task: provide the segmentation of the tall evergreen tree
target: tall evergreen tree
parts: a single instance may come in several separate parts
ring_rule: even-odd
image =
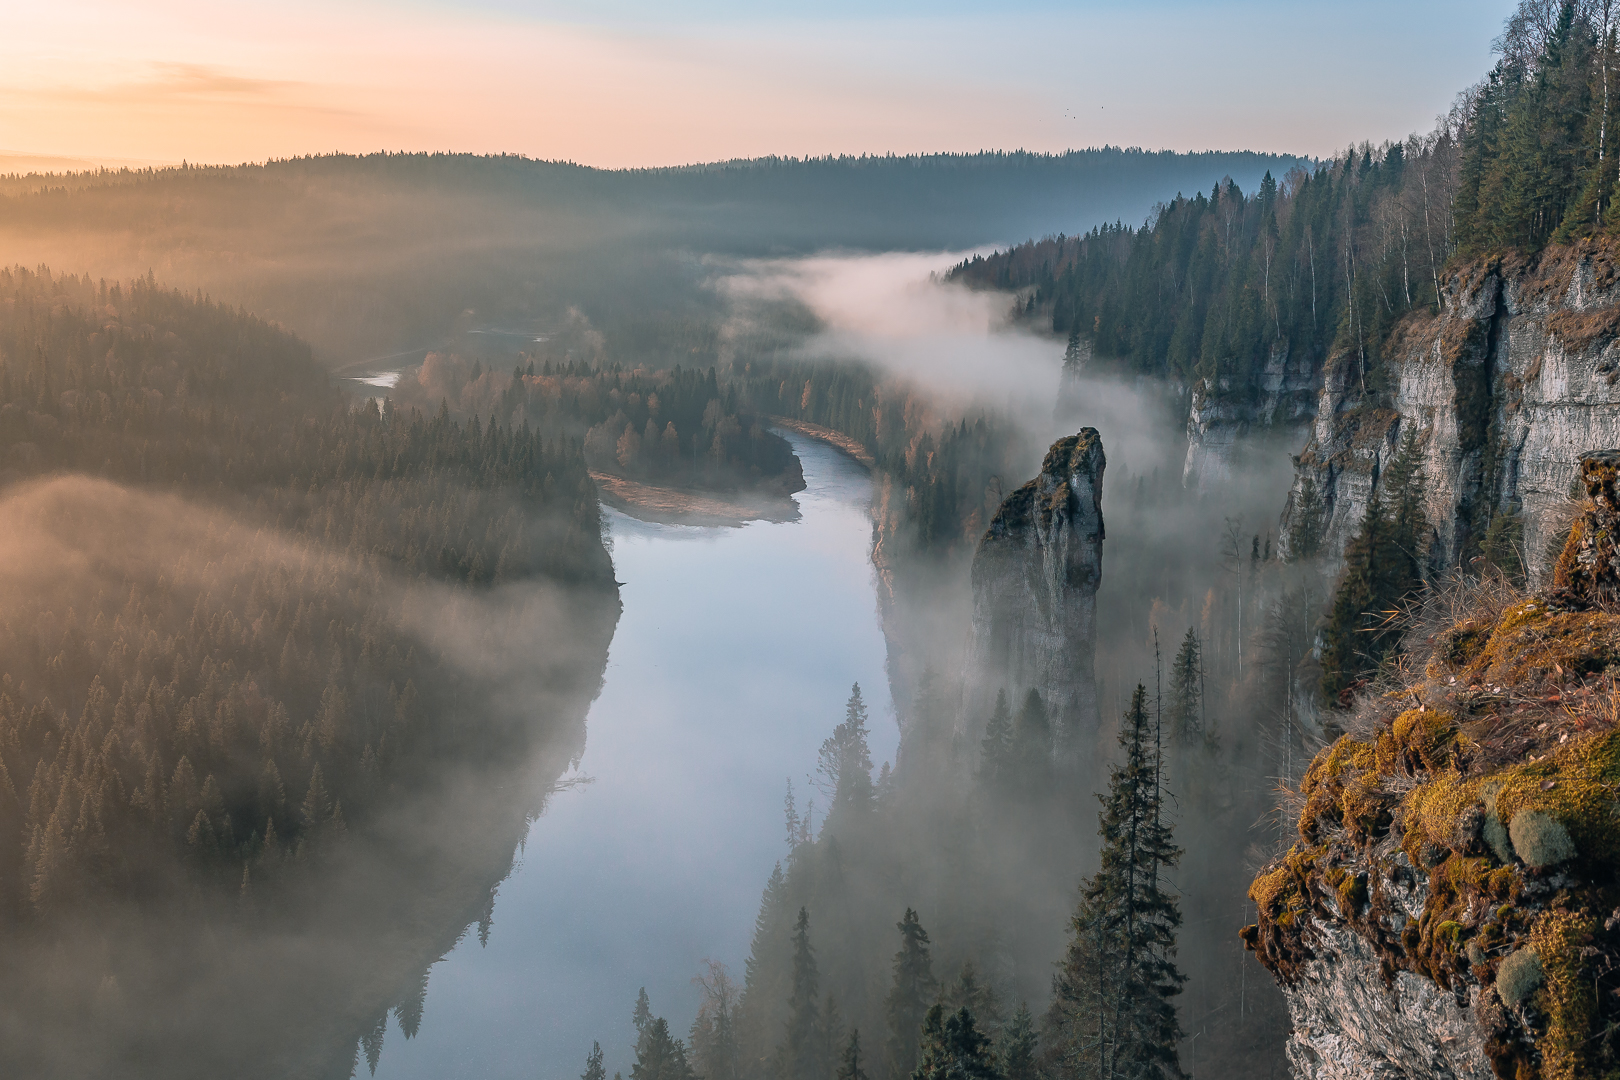
[[[863,814],[871,809],[874,797],[871,774],[872,762],[868,744],[867,711],[858,683],[853,685],[846,707],[845,719],[821,745],[817,770],[823,779],[822,792],[830,800],[826,823],[836,829],[852,817]]]
[[[863,1060],[858,1029],[853,1029],[839,1057],[835,1080],[870,1080],[862,1064]]]
[[[745,971],[745,982],[734,1020],[739,1056],[739,1068],[749,1076],[763,1075],[770,1071],[771,1062],[786,1015],[786,1004],[791,993],[790,958],[792,954],[793,910],[789,900],[786,876],[779,862],[774,868],[763,892]]]
[[[1170,706],[1171,736],[1174,741],[1184,746],[1197,745],[1204,738],[1203,709],[1203,682],[1204,676],[1201,645],[1195,628],[1189,626],[1173,662],[1170,677]]]
[[[937,992],[937,984],[932,972],[928,933],[921,925],[916,912],[908,907],[897,926],[902,938],[901,947],[893,959],[894,980],[884,1006],[889,1030],[887,1051],[890,1077],[903,1078],[910,1075],[917,1062],[919,1029]]]
[[[637,1034],[636,1048],[639,1055],[646,1042],[653,1019],[650,1008],[650,1002],[645,987],[639,989],[637,1000],[633,1011],[632,1022]]]
[[[637,1056],[630,1075],[631,1080],[699,1080],[691,1067],[682,1041],[671,1036],[666,1019],[660,1017],[650,1020],[638,1047]]]
[[[1172,843],[1171,827],[1163,821],[1152,721],[1148,715],[1145,687],[1138,685],[1120,728],[1124,762],[1113,767],[1099,820],[1103,844],[1099,871],[1082,885],[1080,902],[1071,921],[1069,946],[1054,985],[1054,998],[1047,1020],[1052,1033],[1048,1051],[1049,1071],[1064,1078],[1129,1077],[1144,1080],[1176,1080],[1182,1076],[1176,1051],[1181,1034],[1172,1000],[1185,980],[1175,965],[1176,932],[1181,920],[1176,899],[1165,890],[1166,871],[1175,865],[1181,853]]]
[[[792,986],[784,1041],[779,1048],[777,1075],[783,1080],[823,1080],[829,1064],[824,1057],[825,1042],[823,1019],[818,1000],[819,975],[808,931],[809,921],[807,909],[801,907],[793,936]]]
[[[585,1071],[581,1076],[580,1080],[607,1080],[603,1060],[603,1053],[599,1042],[593,1042],[593,1046],[587,1058]]]
[[[1003,1029],[997,1043],[997,1059],[1006,1080],[1039,1080],[1037,1037],[1032,1016],[1027,1003],[1021,1003],[1013,1018]]]
[[[947,1017],[941,1004],[936,1003],[929,1009],[922,1026],[917,1065],[910,1075],[912,1080],[1003,1080],[991,1048],[991,1040],[978,1030],[972,1012],[964,1007]]]
[[[1013,758],[1014,748],[1012,719],[1006,696],[1005,688],[998,690],[994,710],[986,725],[985,734],[981,741],[979,778],[981,783],[992,790],[1002,791],[1011,783],[1014,772]]]
[[[945,1007],[947,1013],[953,1013],[965,1007],[973,1014],[979,1027],[993,1037],[1001,1028],[1004,1017],[999,999],[993,987],[981,980],[973,964],[970,960],[964,964],[957,979],[949,984],[939,1000]]]

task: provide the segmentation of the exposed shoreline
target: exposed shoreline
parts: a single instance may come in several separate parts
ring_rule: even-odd
[[[863,444],[841,432],[805,421],[771,415],[770,420],[772,424],[818,440],[828,444],[858,461],[869,469],[875,468],[876,463],[875,459]]]
[[[797,503],[789,496],[756,493],[743,494],[731,499],[715,494],[702,495],[688,491],[651,485],[593,470],[589,473],[597,486],[601,502],[641,520],[655,523],[706,526],[739,527],[754,521],[785,522],[799,520],[800,512]]]

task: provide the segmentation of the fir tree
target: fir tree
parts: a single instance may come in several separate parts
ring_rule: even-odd
[[[791,989],[789,978],[793,910],[788,899],[786,877],[779,862],[774,868],[763,892],[745,971],[745,986],[738,1005],[734,1024],[739,1050],[739,1068],[754,1076],[767,1070],[786,1016],[786,1005]]]
[[[807,909],[801,907],[793,937],[793,979],[784,1041],[778,1051],[778,1076],[783,1080],[823,1080],[828,1064],[824,1057],[823,1020],[818,1001],[819,976],[813,950],[809,941]]]
[[[964,964],[957,979],[948,986],[940,999],[949,1014],[966,1007],[974,1016],[976,1023],[988,1034],[993,1036],[1002,1026],[1004,1014],[994,989],[980,979],[973,964],[970,960]]]
[[[639,989],[637,1000],[633,1011],[632,1022],[637,1034],[636,1048],[638,1055],[646,1043],[653,1019],[650,1009],[650,1002],[645,987]]]
[[[917,1062],[919,1028],[937,991],[937,985],[932,973],[928,934],[921,926],[916,912],[908,907],[897,927],[902,937],[901,947],[893,959],[894,983],[884,1005],[889,1028],[888,1051],[890,1077],[905,1077],[910,1075]]]
[[[638,1047],[636,1060],[631,1069],[630,1080],[698,1080],[689,1063],[683,1043],[670,1035],[667,1022],[660,1017],[651,1020],[647,1025]]]
[[[910,1075],[912,1080],[1002,1080],[991,1049],[991,1040],[977,1029],[973,1014],[965,1007],[946,1018],[943,1006],[936,1003],[929,1010],[924,1021],[919,1042],[918,1063]]]
[[[1182,1076],[1177,1056],[1180,1030],[1172,1000],[1185,980],[1174,964],[1175,934],[1181,920],[1175,898],[1163,890],[1164,872],[1174,866],[1181,852],[1172,845],[1170,825],[1163,823],[1152,723],[1148,715],[1145,686],[1137,687],[1119,733],[1125,761],[1113,767],[1099,820],[1103,844],[1099,871],[1082,885],[1080,902],[1071,921],[1070,943],[1055,983],[1049,1023],[1054,1035],[1049,1051],[1051,1071],[1062,1077],[1126,1076],[1152,1080],[1171,1080]]]
[[[1031,1013],[1026,1003],[1021,1003],[1010,1022],[1003,1029],[997,1043],[997,1058],[1005,1080],[1039,1080],[1037,1038]]]
[[[1183,745],[1195,745],[1203,740],[1204,733],[1203,714],[1203,672],[1201,644],[1195,629],[1189,626],[1173,662],[1170,678],[1170,706],[1171,736],[1174,741]]]
[[[606,1080],[605,1068],[603,1062],[603,1053],[599,1042],[593,1042],[593,1046],[587,1058],[585,1071],[581,1076],[580,1080]]]
[[[979,778],[982,784],[994,790],[1004,789],[1010,782],[1012,777],[1013,733],[1012,720],[1006,697],[1005,688],[998,690],[994,710],[986,725],[985,735],[981,741]]]
[[[823,793],[829,801],[826,823],[835,828],[854,816],[863,814],[871,809],[874,797],[871,774],[872,764],[868,743],[867,711],[857,682],[847,702],[845,719],[821,745],[817,770],[824,780]]]
[[[839,1058],[834,1080],[870,1080],[862,1065],[862,1057],[859,1030],[853,1028]]]

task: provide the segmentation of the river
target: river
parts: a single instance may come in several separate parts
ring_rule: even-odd
[[[789,776],[803,812],[819,745],[842,716],[852,681],[860,683],[870,709],[874,761],[892,760],[898,738],[887,684],[871,562],[870,482],[862,466],[815,440],[783,431],[803,463],[807,489],[798,495],[801,520],[724,528],[654,525],[607,510],[624,608],[610,652],[604,687],[588,716],[586,749],[578,771],[591,782],[558,794],[529,832],[521,860],[498,894],[487,947],[472,932],[432,970],[422,1026],[409,1042],[391,1018],[376,1076],[385,1080],[570,1080],[581,1073],[593,1039],[602,1042],[608,1074],[631,1071],[634,1032],[629,1020],[639,987],[646,986],[653,1010],[683,1035],[699,1005],[692,979],[705,957],[723,961],[740,983],[760,894],[774,862],[786,854],[783,797]]]

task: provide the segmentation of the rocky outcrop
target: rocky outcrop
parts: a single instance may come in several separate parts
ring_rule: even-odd
[[[1041,693],[1061,746],[1087,745],[1098,724],[1094,675],[1095,595],[1101,579],[1104,531],[1101,500],[1105,456],[1098,431],[1089,428],[1055,442],[1045,456],[1039,475],[1004,499],[979,544],[972,563],[973,615],[965,728],[982,727],[998,690],[1005,689],[1014,706],[1032,687]]]
[[[1241,467],[1240,450],[1247,437],[1266,431],[1301,434],[1317,408],[1318,384],[1316,368],[1306,357],[1291,355],[1286,348],[1271,351],[1261,375],[1257,394],[1249,398],[1234,393],[1229,379],[1217,377],[1214,384],[1202,380],[1193,387],[1187,426],[1188,445],[1183,474],[1184,485],[1194,490],[1211,491],[1228,482]]]
[[[1287,997],[1293,1031],[1286,1049],[1296,1080],[1395,1080],[1494,1080],[1482,1032],[1468,1007],[1430,980],[1403,970],[1384,980],[1376,954],[1364,939],[1339,925],[1316,919],[1312,927],[1315,944],[1312,958],[1303,964]],[[1424,904],[1420,896],[1415,906],[1420,913]]]
[[[1372,1077],[1424,1080],[1575,1080],[1620,1072],[1620,685],[1620,614],[1615,605],[1620,559],[1613,537],[1620,520],[1620,451],[1586,455],[1578,473],[1588,496],[1545,590],[1526,597],[1491,581],[1459,589],[1441,605],[1453,618],[1431,617],[1389,692],[1361,701],[1345,722],[1350,732],[1315,757],[1301,785],[1297,842],[1259,875],[1249,891],[1259,917],[1241,936],[1282,985],[1295,1023],[1288,1051],[1298,1076],[1314,1080]]]
[[[1379,491],[1379,479],[1409,435],[1423,464],[1429,522],[1434,527],[1430,556],[1438,569],[1471,559],[1495,519],[1519,540],[1534,581],[1548,570],[1545,554],[1568,524],[1572,470],[1585,452],[1620,444],[1620,246],[1607,238],[1549,250],[1534,259],[1499,257],[1463,265],[1445,283],[1443,312],[1410,315],[1387,342],[1383,386],[1368,387],[1355,355],[1339,355],[1326,368],[1310,442],[1299,456],[1283,524],[1285,553],[1312,488],[1323,510],[1323,549],[1339,556]]]

